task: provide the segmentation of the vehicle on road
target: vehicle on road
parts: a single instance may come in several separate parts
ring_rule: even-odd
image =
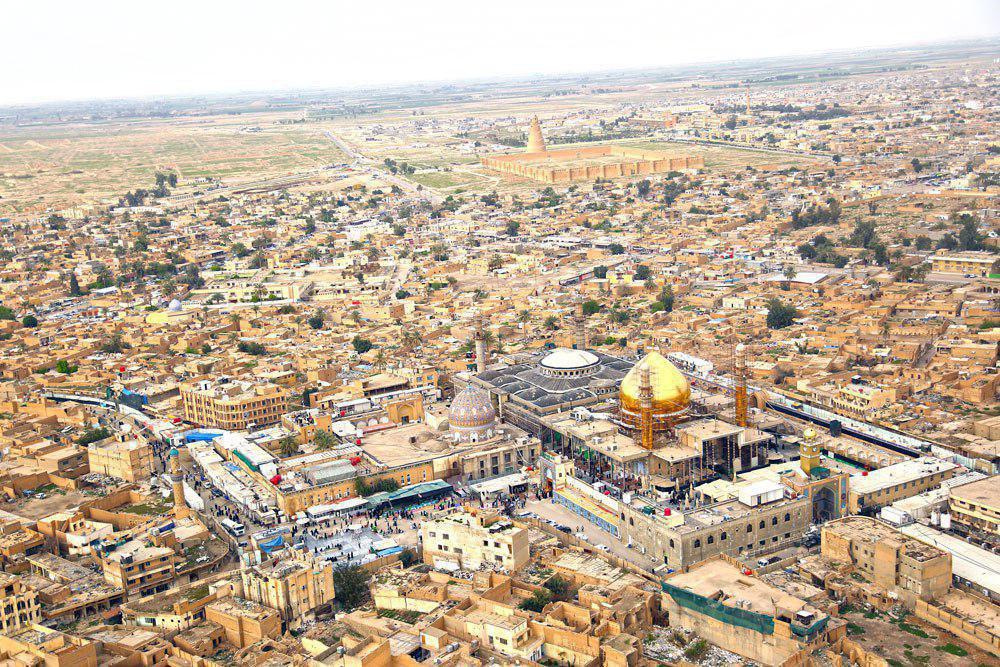
[[[236,522],[228,518],[220,519],[220,523],[226,531],[230,533],[234,538],[238,538],[244,535],[246,531],[244,524]]]

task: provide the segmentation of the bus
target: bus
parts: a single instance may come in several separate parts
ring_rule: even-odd
[[[224,529],[234,537],[238,538],[244,535],[246,531],[245,526],[241,523],[236,522],[227,518],[222,518],[220,522]]]

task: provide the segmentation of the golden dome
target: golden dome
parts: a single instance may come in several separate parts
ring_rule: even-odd
[[[623,379],[620,389],[620,402],[622,410],[638,414],[641,408],[639,381],[639,368],[645,365],[649,368],[653,395],[652,402],[654,415],[663,415],[676,413],[687,408],[690,402],[691,390],[688,380],[673,364],[656,351],[648,354],[633,367]]]

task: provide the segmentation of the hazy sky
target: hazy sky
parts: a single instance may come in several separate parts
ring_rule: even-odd
[[[495,76],[560,73],[678,64],[990,36],[1000,34],[1000,0],[885,0],[659,1],[587,0],[411,0],[407,1],[319,0],[129,0],[11,0],[0,9],[4,29],[0,41],[0,105],[58,100],[369,85]]]

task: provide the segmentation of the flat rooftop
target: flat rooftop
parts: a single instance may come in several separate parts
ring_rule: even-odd
[[[950,491],[951,496],[966,502],[993,507],[1000,507],[1000,475],[995,475],[984,479],[959,486],[952,487]]]
[[[898,485],[918,480],[939,472],[944,472],[958,468],[956,464],[934,457],[925,456],[901,462],[870,472],[866,475],[859,473],[852,475],[850,487],[852,492],[865,495]]]
[[[714,599],[728,606],[736,607],[736,602],[742,599],[749,610],[767,616],[774,617],[776,611],[792,615],[802,611],[812,612],[817,620],[826,615],[812,607],[806,602],[756,577],[744,575],[741,569],[721,559],[712,559],[692,567],[688,572],[676,574],[666,579],[666,583],[692,592],[703,597]]]
[[[861,516],[850,516],[845,518],[827,523],[823,527],[822,531],[829,531],[849,539],[856,543],[873,544],[883,542],[894,542],[899,544],[902,551],[908,556],[922,562],[945,555],[945,551],[922,541],[910,537],[889,525],[875,519]]]
[[[953,574],[982,588],[986,588],[995,594],[1000,594],[1000,556],[992,552],[969,543],[964,540],[942,532],[932,527],[914,523],[902,527],[900,531],[904,534],[934,548],[951,554]]]

